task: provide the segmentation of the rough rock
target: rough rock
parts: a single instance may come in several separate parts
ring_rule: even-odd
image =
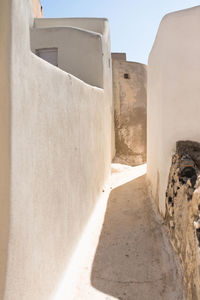
[[[171,241],[174,248],[178,254],[182,265],[184,281],[187,291],[187,300],[200,300],[200,168],[200,143],[189,141],[179,141],[177,143],[176,152],[173,157],[169,177],[168,185],[166,193],[166,212],[165,219]]]

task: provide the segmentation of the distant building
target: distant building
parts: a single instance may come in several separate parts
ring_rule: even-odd
[[[116,154],[115,161],[133,165],[141,164],[146,162],[146,112],[147,98],[146,94],[147,74],[147,66],[140,63],[126,61],[126,53],[112,53],[113,86],[114,115],[115,123],[115,142]]]

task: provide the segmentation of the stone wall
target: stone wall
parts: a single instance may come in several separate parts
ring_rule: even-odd
[[[147,78],[146,73],[146,66],[140,63],[130,62],[126,61],[126,55],[122,53],[112,53],[113,83],[114,119],[115,117],[115,145],[116,151],[115,162],[120,162],[131,165],[138,165],[146,162],[146,82]]]
[[[173,247],[178,254],[183,268],[183,275],[188,294],[187,299],[190,300],[195,300],[200,299],[200,144],[196,142],[186,141],[177,142],[176,152],[173,156],[172,163],[169,175],[168,186],[166,192],[166,209],[165,220]]]

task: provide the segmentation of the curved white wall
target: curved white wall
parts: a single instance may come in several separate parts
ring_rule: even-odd
[[[7,97],[0,97],[2,120],[5,121],[0,131],[0,140],[4,142],[0,158],[3,162],[1,170],[5,173],[0,176],[0,185],[5,191],[0,203],[0,213],[5,212],[2,231],[0,231],[1,255],[1,265],[4,269],[0,269],[1,287],[1,292],[6,294],[0,299],[41,300],[54,299],[54,295],[66,270],[71,256],[97,201],[106,185],[110,175],[111,141],[112,97],[110,70],[106,65],[104,69],[108,83],[104,90],[89,85],[69,74],[35,56],[30,49],[30,31],[29,24],[32,24],[30,4],[27,0],[2,0],[0,6],[3,12],[7,11],[6,22],[11,24],[12,35],[5,30],[5,25],[0,18],[1,32],[5,32],[5,41],[10,40],[4,49],[0,46],[0,61],[6,57],[5,69],[7,78],[5,90],[0,83],[1,91],[5,91]],[[110,54],[109,42],[102,47]]]
[[[112,77],[112,65],[110,49],[110,33],[108,20],[104,18],[60,18],[62,19],[54,18],[42,18],[38,19],[34,19],[34,26],[31,32],[31,46],[33,53],[39,47],[58,47],[58,66],[62,69],[67,71],[89,84],[102,88],[106,91],[107,96],[110,100],[112,97],[112,80],[109,79]],[[114,115],[113,107],[113,103],[111,108],[112,120],[111,118],[112,137],[111,156],[114,157],[115,153]]]
[[[34,54],[36,51],[36,49],[51,48],[58,48],[58,67],[82,80],[91,85],[103,88],[103,60],[102,37],[100,34],[83,30],[77,28],[69,27],[57,27],[53,28],[43,28],[35,29],[31,30],[31,48]]]
[[[200,75],[200,6],[169,14],[163,18],[152,50],[149,57],[148,74],[147,124],[147,136],[148,140],[147,153],[147,175],[152,187],[152,192],[162,214],[165,214],[165,195],[172,155],[175,150],[176,141],[181,140],[189,140],[200,141],[200,131],[199,127],[200,121],[200,85],[199,81]]]
[[[104,18],[45,18],[41,19],[35,18],[34,23],[35,28],[39,28],[64,27],[73,27],[86,30],[89,31],[98,33],[103,35],[105,32],[107,26],[108,20]]]

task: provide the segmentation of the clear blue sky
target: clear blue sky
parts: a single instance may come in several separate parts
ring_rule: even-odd
[[[149,53],[152,47],[160,21],[164,15],[170,12],[198,5],[200,5],[200,0],[120,0],[41,0],[45,17],[104,17],[109,18],[111,34],[111,48],[112,52],[127,52],[127,60],[147,63]]]

